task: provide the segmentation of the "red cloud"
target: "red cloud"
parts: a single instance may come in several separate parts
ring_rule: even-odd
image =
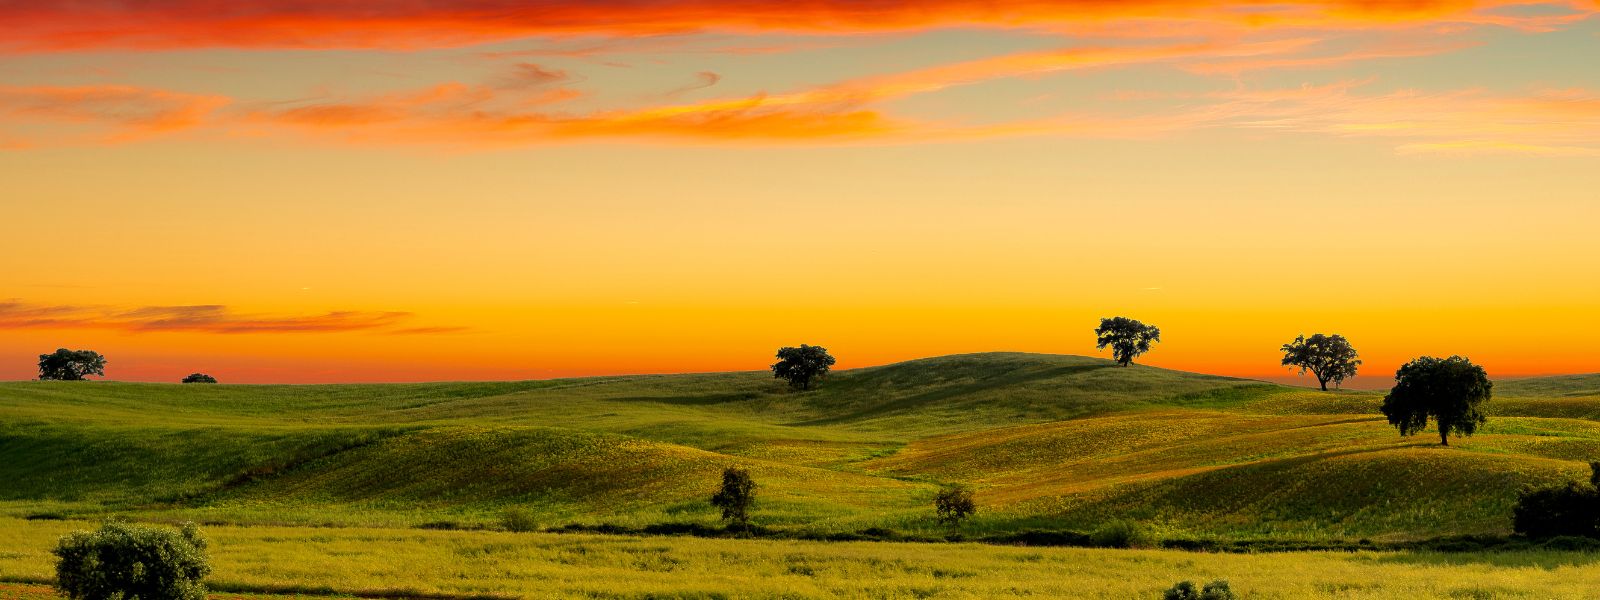
[[[218,2],[211,0],[103,0],[88,2],[0,0],[0,24],[8,33],[0,46],[16,53],[104,49],[265,48],[412,48],[457,46],[540,35],[644,35],[712,30],[835,33],[900,31],[969,26],[1024,28],[1060,28],[1101,25],[1117,20],[1168,21],[1200,20],[1240,26],[1351,27],[1444,20],[1537,28],[1595,10],[1592,2],[1551,2],[1571,9],[1571,15],[1517,17],[1492,12],[1497,7],[1527,4],[1527,0],[1231,0],[1025,0],[981,2],[966,0],[781,0],[418,0],[400,3],[377,0],[266,0],[250,2]]]

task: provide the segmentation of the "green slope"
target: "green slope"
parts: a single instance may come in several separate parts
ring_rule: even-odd
[[[410,525],[439,521],[490,523],[508,506],[526,507],[546,524],[715,522],[704,502],[725,465],[750,467],[761,485],[759,523],[833,531],[882,526],[916,530],[935,527],[926,506],[940,483],[963,482],[977,486],[981,516],[969,526],[977,532],[1042,527],[1089,528],[1109,518],[1136,517],[1177,536],[1392,537],[1505,531],[1517,488],[1576,475],[1600,445],[1600,376],[1584,376],[1498,382],[1490,427],[1448,449],[1432,447],[1430,436],[1402,439],[1375,413],[1382,393],[1317,391],[1070,356],[994,353],[941,357],[836,373],[818,390],[795,394],[761,372],[589,378],[529,382],[289,386],[181,385],[81,382],[0,382],[0,513],[19,516],[47,512],[92,516],[111,512],[229,522]]]

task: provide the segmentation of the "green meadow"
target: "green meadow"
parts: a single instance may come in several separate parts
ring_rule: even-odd
[[[162,522],[197,520],[215,537],[222,591],[347,593],[392,589],[438,593],[626,597],[745,597],[775,581],[794,596],[983,597],[1002,595],[1154,596],[1178,579],[1230,578],[1251,597],[1567,597],[1563,581],[1600,584],[1596,555],[1558,552],[1209,554],[1168,550],[1126,551],[946,543],[822,542],[495,532],[507,510],[521,510],[545,530],[568,526],[718,526],[718,514],[706,503],[726,466],[747,467],[758,484],[754,525],[796,538],[883,530],[904,538],[984,538],[1031,531],[1093,531],[1111,521],[1136,521],[1156,540],[1398,543],[1446,536],[1510,534],[1511,508],[1521,487],[1586,477],[1600,443],[1600,375],[1498,381],[1487,428],[1442,448],[1431,432],[1404,439],[1377,414],[1382,392],[1320,391],[1071,356],[994,353],[942,357],[833,373],[816,391],[793,392],[764,372],[587,378],[528,382],[297,386],[140,384],[112,382],[16,382],[0,384],[0,529],[10,542],[0,553],[0,580],[37,584],[48,576],[48,549],[60,532],[111,517]],[[937,524],[930,502],[941,486],[957,482],[974,488],[979,513],[957,528]],[[25,587],[0,589],[0,597],[28,597]],[[882,594],[858,587],[881,579]]]

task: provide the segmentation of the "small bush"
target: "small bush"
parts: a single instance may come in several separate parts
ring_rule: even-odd
[[[538,530],[539,524],[534,514],[529,510],[519,507],[512,507],[502,513],[500,521],[502,528],[511,532],[532,532]]]
[[[1539,548],[1543,550],[1560,551],[1574,551],[1593,552],[1600,551],[1600,540],[1585,537],[1571,536],[1558,536],[1550,538],[1539,544]]]
[[[1192,582],[1183,580],[1164,592],[1162,600],[1235,600],[1236,596],[1232,592],[1226,580],[1215,580],[1198,590]]]
[[[934,503],[937,518],[940,523],[948,525],[955,525],[968,518],[975,513],[976,509],[971,489],[958,485],[944,488],[936,495]]]
[[[1525,489],[1517,499],[1517,506],[1512,509],[1511,526],[1512,530],[1532,538],[1544,538],[1562,536],[1600,537],[1600,474],[1600,462],[1593,462],[1588,464],[1591,472],[1588,483],[1572,481],[1556,486]]]
[[[181,379],[181,383],[189,384],[194,383],[206,383],[213,384],[218,383],[217,379],[207,374],[199,373],[193,373]]]
[[[1156,545],[1154,538],[1139,523],[1132,521],[1119,519],[1106,522],[1091,534],[1091,541],[1096,547],[1113,548],[1150,548]]]
[[[184,523],[178,531],[166,528],[113,522],[104,524],[98,531],[76,531],[62,537],[53,552],[57,557],[57,588],[71,600],[107,600],[133,598],[156,600],[204,600],[206,592],[203,580],[210,572],[205,541],[194,523]]]

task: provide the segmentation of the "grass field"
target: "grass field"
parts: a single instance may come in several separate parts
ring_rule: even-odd
[[[764,373],[615,377],[525,382],[298,386],[171,385],[106,382],[0,382],[0,589],[0,598],[50,598],[51,549],[58,535],[108,517],[202,521],[213,542],[213,598],[270,598],[270,594],[399,597],[786,598],[974,598],[1007,597],[1153,598],[1177,580],[1227,578],[1247,598],[1587,598],[1600,586],[1600,554],[1553,551],[1212,553],[996,546],[965,543],[840,542],[495,532],[504,511],[521,508],[543,526],[713,526],[718,518],[706,502],[726,465],[748,467],[759,484],[755,524],[793,536],[825,536],[875,530],[923,538],[1003,536],[1031,530],[1092,531],[1114,520],[1135,520],[1157,540],[1207,540],[1240,543],[1416,540],[1444,535],[1509,533],[1511,507],[1521,486],[1584,476],[1600,452],[1600,375],[1498,382],[1487,428],[1444,449],[1431,434],[1402,439],[1376,412],[1382,393],[1330,392],[1054,355],[980,354],[944,357],[837,373],[816,391],[793,393]],[[958,529],[936,524],[929,503],[941,485],[974,486],[980,513]]]
[[[1162,550],[1106,550],[1006,547],[964,544],[845,543],[345,528],[261,527],[210,527],[215,572],[210,580],[220,599],[267,592],[383,596],[574,598],[981,598],[1026,597],[1107,599],[1160,598],[1160,592],[1180,580],[1229,579],[1234,590],[1251,599],[1591,598],[1600,581],[1600,556],[1592,553],[1533,552],[1457,553],[1307,552],[1260,554],[1215,554]],[[13,549],[0,553],[0,580],[43,581],[51,575],[47,550],[62,532],[92,523],[0,521]],[[42,588],[0,586],[0,598],[47,598]]]
[[[98,518],[110,515],[223,523],[404,527],[443,522],[462,527],[491,526],[511,506],[529,510],[543,525],[716,523],[706,499],[725,465],[749,467],[760,485],[757,525],[831,533],[879,527],[910,533],[948,533],[933,522],[929,502],[940,485],[960,482],[976,487],[980,514],[962,530],[974,535],[1036,528],[1091,530],[1110,519],[1135,519],[1165,537],[1395,540],[1454,534],[1507,534],[1511,505],[1520,486],[1581,476],[1600,448],[1600,376],[1499,382],[1488,428],[1443,449],[1430,434],[1403,439],[1376,414],[1380,393],[1324,392],[1068,356],[997,353],[943,357],[837,373],[819,390],[795,394],[763,372],[621,377],[497,383],[292,386],[175,385],[104,382],[17,382],[0,384],[0,511],[0,515]]]

